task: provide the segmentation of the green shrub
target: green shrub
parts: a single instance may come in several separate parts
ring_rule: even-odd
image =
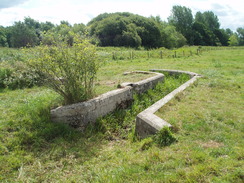
[[[43,76],[39,73],[34,70],[29,68],[24,62],[15,62],[15,64],[5,63],[7,62],[2,62],[0,65],[1,66],[0,71],[0,88],[16,89],[29,88],[34,86],[38,86],[42,84]]]
[[[162,147],[167,146],[168,146],[174,142],[178,141],[177,140],[168,127],[165,127],[161,129],[157,134],[153,136],[154,141],[160,146]]]
[[[5,88],[5,82],[4,84],[5,79],[9,77],[11,72],[10,69],[2,67],[0,67],[0,88]]]
[[[73,47],[69,46],[65,40],[60,36],[60,41],[57,41],[56,46],[41,46],[35,49],[35,57],[29,61],[30,66],[39,72],[46,76],[45,83],[62,96],[65,104],[70,104],[83,101],[88,99],[92,97],[94,93],[93,90],[93,83],[97,72],[98,66],[98,60],[95,48],[95,46],[89,43],[89,40],[83,40],[76,38],[74,40]]]

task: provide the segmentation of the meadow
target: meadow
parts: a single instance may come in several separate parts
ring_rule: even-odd
[[[83,133],[65,125],[51,123],[50,118],[50,109],[62,105],[62,98],[49,89],[43,86],[11,90],[7,89],[0,89],[0,182],[7,182],[222,182],[244,182],[244,122],[244,47],[232,48],[201,48],[200,53],[197,47],[189,47],[174,51],[166,50],[131,50],[115,48],[98,48],[99,55],[104,58],[97,76],[96,87],[97,95],[117,87],[117,85],[131,79],[135,81],[146,77],[141,75],[137,78],[123,76],[123,72],[154,69],[175,69],[195,72],[204,76],[195,84],[187,89],[156,113],[174,126],[172,132],[177,141],[168,146],[163,147],[154,142],[153,137],[141,140],[137,139],[134,134],[135,116],[145,108],[161,98],[185,81],[186,77],[174,78],[167,76],[164,84],[160,84],[154,89],[140,96],[136,95],[132,106],[124,110],[118,110],[98,120],[95,127],[90,127]],[[24,62],[26,57],[20,50],[1,49],[1,62],[6,61],[13,65],[18,61]]]

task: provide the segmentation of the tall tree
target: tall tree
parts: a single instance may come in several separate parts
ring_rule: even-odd
[[[6,29],[2,26],[0,26],[0,47],[4,47],[8,46],[7,38],[7,34]]]
[[[225,31],[228,36],[232,36],[234,34],[232,30],[229,28],[228,27]]]
[[[195,15],[195,22],[198,22],[203,24],[206,25],[205,19],[203,13],[202,14],[199,10]]]
[[[164,21],[163,22],[159,16],[153,17],[152,15],[150,18],[155,21],[157,25],[159,28],[161,34],[160,38],[157,38],[161,41],[161,45],[164,47],[169,49],[181,47],[185,45],[186,45],[187,40],[186,39],[180,32],[176,31],[176,30],[175,26],[171,25],[168,23]]]
[[[171,13],[171,15],[168,19],[169,23],[175,26],[177,31],[179,31],[187,40],[188,44],[192,45],[193,44],[192,31],[193,21],[193,17],[191,9],[188,8],[184,6],[182,6],[176,5],[178,6],[173,6]]]
[[[45,31],[45,32],[55,27],[56,26],[52,23],[48,21],[47,20],[44,24],[44,22],[40,23],[41,30],[42,32]]]
[[[238,40],[238,36],[235,34],[234,34],[230,36],[229,41],[230,42],[228,42],[230,46],[238,46],[239,42]]]
[[[224,45],[224,46],[228,45],[228,42],[229,36],[226,32],[225,30],[220,29],[220,25],[218,17],[211,11],[207,11],[202,13],[201,12],[197,12],[195,16],[194,29],[195,32],[194,35],[201,35],[199,36],[198,37],[198,41],[199,41],[205,44],[203,45],[209,45],[213,46],[218,45]],[[202,27],[201,25],[202,29],[204,26],[204,31],[199,29],[200,28],[199,26],[201,23]],[[200,41],[199,37],[201,37],[202,40]]]
[[[29,28],[40,29],[41,25],[39,22],[29,17],[25,17],[24,20],[24,22]]]
[[[219,41],[222,46],[228,46],[229,44],[228,42],[229,40],[230,35],[229,37],[228,35],[225,31],[224,29],[215,29],[214,32],[215,36],[217,37]]]
[[[212,38],[213,37],[213,33],[207,29],[207,28],[203,23],[199,22],[194,22],[193,27],[194,32],[193,35],[194,41],[194,45],[200,45],[205,46],[210,45],[214,45],[214,42]]]
[[[237,33],[239,41],[239,45],[243,46],[244,44],[244,28],[240,27],[238,28],[237,29]]]
[[[38,38],[37,43],[38,44],[40,43],[41,37],[41,32],[42,32],[41,28],[41,24],[37,21],[29,17],[25,17],[24,20],[24,24],[29,27],[29,29],[35,30],[35,32]]]
[[[13,26],[10,28],[11,34],[10,42],[12,47],[18,47],[33,46],[37,45],[39,40],[38,37],[37,33],[36,35],[36,31],[34,28],[30,27],[23,22],[18,21],[20,22],[15,22]]]
[[[207,11],[203,13],[204,20],[204,24],[212,31],[214,31],[216,29],[220,29],[220,25],[219,20],[217,16],[218,15],[216,15],[211,11]]]

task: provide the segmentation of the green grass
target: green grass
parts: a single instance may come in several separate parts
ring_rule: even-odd
[[[155,76],[155,74],[150,73],[144,74],[140,73],[136,73],[125,75],[124,76],[123,72],[119,73],[114,71],[108,71],[105,73],[104,71],[103,73],[99,72],[99,74],[97,82],[95,84],[95,91],[96,95],[99,95],[112,90],[117,89],[119,85],[125,82],[130,82],[134,83],[150,77]],[[111,74],[113,74],[112,76],[111,78]]]
[[[122,73],[126,71],[157,69],[177,69],[195,72],[204,76],[195,84],[179,95],[157,113],[161,117],[173,125],[173,134],[178,140],[169,146],[161,147],[153,142],[153,138],[148,138],[141,141],[134,140],[133,131],[136,113],[160,98],[163,86],[142,96],[135,96],[135,104],[126,110],[119,110],[101,119],[95,128],[90,128],[84,133],[78,132],[68,126],[52,123],[49,118],[49,110],[61,103],[61,98],[47,88],[35,88],[11,91],[7,90],[0,91],[0,182],[7,182],[222,182],[243,182],[244,176],[244,164],[243,160],[244,154],[243,136],[244,128],[243,122],[244,100],[244,49],[227,50],[216,50],[206,51],[201,54],[188,57],[155,59],[151,58],[115,60],[107,59],[98,73],[98,82],[111,82],[114,77],[116,81],[114,85],[118,85]],[[170,86],[170,83],[177,83],[173,81],[167,84],[171,91],[176,86]],[[109,88],[105,87],[104,92]]]

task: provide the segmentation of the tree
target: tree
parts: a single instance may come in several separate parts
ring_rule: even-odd
[[[5,28],[1,26],[0,27],[0,47],[7,47],[8,46],[7,37],[7,33]]]
[[[238,40],[238,36],[235,34],[234,34],[230,36],[229,41],[230,42],[228,42],[230,46],[238,46],[239,42]]]
[[[224,29],[215,29],[214,33],[218,39],[221,45],[224,46],[228,46],[229,42],[228,44],[229,38],[229,37],[227,33],[226,33]]]
[[[229,37],[234,34],[232,30],[228,28],[225,30],[226,33]]]
[[[203,13],[204,20],[204,24],[212,31],[217,30],[215,29],[220,29],[220,25],[219,20],[217,16],[218,15],[216,15],[211,11],[207,11]]]
[[[161,36],[157,39],[161,42],[161,46],[167,48],[171,49],[172,48],[176,48],[181,47],[185,45],[186,45],[187,41],[186,39],[180,32],[176,31],[176,27],[164,21],[163,22],[159,16],[154,17],[152,16],[149,18],[152,19],[157,25],[160,31]]]
[[[177,31],[181,33],[187,40],[188,44],[192,45],[193,44],[192,33],[193,17],[191,9],[188,8],[183,6],[180,6],[176,5],[178,6],[173,6],[171,13],[171,15],[168,19],[168,20],[170,24],[175,26]]]
[[[237,33],[239,41],[239,45],[243,46],[244,44],[244,28],[240,27],[238,28],[237,29]]]
[[[70,27],[72,27],[70,23],[68,21],[62,20],[61,22],[60,20],[60,25],[66,25]]]
[[[79,24],[74,24],[72,28],[72,31],[75,33],[80,35],[81,36],[88,34],[87,33],[87,29],[85,25],[81,23]]]
[[[141,46],[142,42],[141,38],[138,34],[136,25],[132,23],[127,25],[126,26],[126,31],[125,29],[122,33],[121,40],[117,42],[120,42],[121,46],[125,46],[129,47],[129,46],[138,48],[137,47]]]
[[[202,13],[198,11],[195,15],[195,20],[193,21],[197,22],[202,23],[200,24],[206,25],[205,19],[203,14]]]
[[[195,20],[193,28],[195,32],[194,34],[195,36],[195,42],[196,42],[201,45],[212,45],[210,46],[222,45],[227,46],[228,44],[229,35],[227,34],[225,30],[221,29],[220,28],[220,24],[217,16],[211,11],[207,11],[202,13],[201,12],[197,12],[195,16]]]
[[[216,15],[211,11],[206,11],[202,13],[201,12],[197,12],[195,16],[195,22],[198,22],[204,24],[209,30],[214,31],[215,29],[219,29],[220,27],[220,25],[217,15]]]
[[[158,25],[160,29],[161,37],[158,39],[160,39],[162,43],[161,44],[162,46],[169,49],[181,47],[185,45],[186,45],[187,41],[185,37],[180,33],[176,31],[176,29],[173,25],[169,25],[168,23],[161,21]]]
[[[19,48],[20,47],[33,46],[38,45],[39,39],[38,40],[38,35],[36,34],[36,30],[32,27],[31,27],[24,23],[19,21],[20,22],[15,22],[13,26],[10,29],[11,35],[10,39],[11,47],[15,47]]]
[[[117,15],[112,15],[94,24],[92,24],[92,32],[94,32],[96,36],[100,39],[101,46],[122,46],[122,44],[120,42],[123,31],[126,31],[126,25],[129,24],[128,20],[121,16]]]
[[[43,21],[40,25],[41,29],[42,32],[46,32],[51,29],[55,27],[56,26],[52,23],[48,21],[47,20],[44,24]]]
[[[160,36],[160,31],[156,23],[152,19],[130,13],[124,12],[126,13],[120,13],[102,14],[92,20],[88,23],[90,30],[90,35],[98,37],[101,46],[129,46],[134,47],[143,46],[149,48],[161,47]]]
[[[36,29],[36,30],[41,28],[41,24],[37,21],[29,17],[25,17],[24,20],[24,24],[28,26],[29,28],[33,28]]]
[[[56,45],[57,40],[58,40],[61,38],[65,41],[71,46],[73,45],[74,41],[74,37],[76,36],[85,38],[87,35],[87,30],[85,25],[83,24],[74,24],[74,26],[71,26],[68,22],[62,21],[61,20],[61,24],[56,26],[54,26],[51,28],[52,25],[46,24],[47,28],[49,28],[47,31],[43,31],[42,34],[42,44],[49,45]]]
[[[41,27],[41,23],[40,23],[37,21],[29,17],[25,17],[24,20],[24,24],[30,28],[30,29],[34,29],[36,34],[38,38],[37,46],[38,44],[39,46],[41,39],[41,31],[42,33]]]
[[[213,45],[214,43],[213,39],[211,38],[213,37],[213,33],[207,29],[207,28],[203,23],[199,22],[194,22],[193,27],[194,32],[193,36],[194,40],[194,45],[203,45],[201,46]]]

